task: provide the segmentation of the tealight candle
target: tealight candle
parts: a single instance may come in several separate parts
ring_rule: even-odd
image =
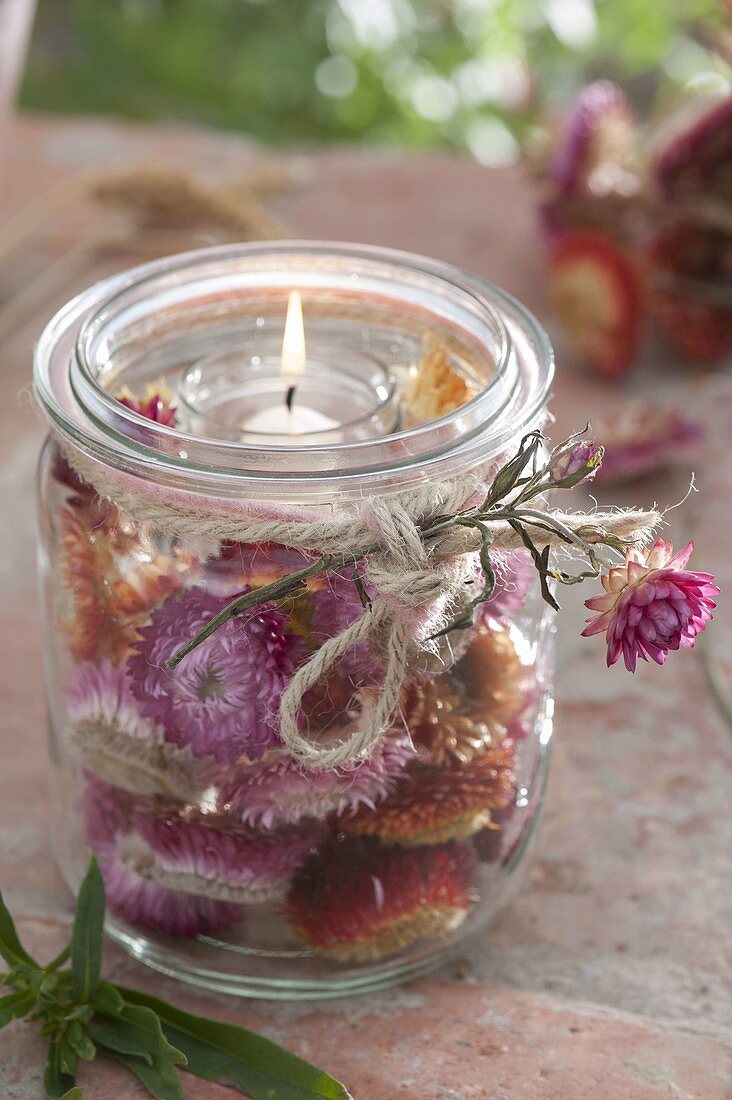
[[[314,324],[313,337],[306,340],[301,293],[293,288],[289,295],[280,357],[267,353],[271,344],[271,334],[260,335],[238,351],[209,355],[186,369],[179,388],[181,415],[192,432],[262,445],[302,445],[303,437],[322,436],[329,444],[376,437],[393,429],[398,415],[394,380],[388,371],[370,356],[354,347],[332,345]],[[315,347],[315,354],[308,354],[308,342]]]
[[[274,406],[262,409],[247,420],[243,426],[248,432],[269,433],[277,435],[298,435],[331,430],[339,426],[337,421],[315,409],[295,402],[297,384],[306,368],[307,357],[301,297],[299,291],[293,290],[289,299],[283,339],[280,375],[287,379],[288,385],[284,403],[277,402]]]

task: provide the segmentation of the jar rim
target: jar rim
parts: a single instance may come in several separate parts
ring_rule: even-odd
[[[183,488],[225,496],[250,491],[259,496],[268,482],[274,495],[332,495],[336,481],[340,492],[362,493],[399,482],[398,488],[425,478],[444,478],[500,453],[512,439],[535,425],[552,383],[554,364],[550,340],[531,313],[498,287],[453,266],[410,253],[369,245],[308,241],[276,241],[210,247],[157,260],[110,277],[79,294],[50,321],[37,344],[34,369],[35,388],[47,417],[63,438],[107,465]],[[382,286],[427,318],[449,309],[493,361],[493,371],[485,386],[463,406],[435,420],[388,435],[354,442],[320,442],[292,447],[199,437],[150,421],[113,398],[100,382],[99,361],[111,320],[128,315],[136,317],[154,301],[185,301],[199,281],[211,294],[217,286],[238,287],[242,280],[255,278],[267,273],[267,285],[291,286],[293,278],[346,278]]]

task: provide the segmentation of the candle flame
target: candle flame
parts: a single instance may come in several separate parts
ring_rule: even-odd
[[[297,290],[292,290],[289,297],[282,347],[281,362],[281,371],[282,375],[293,378],[299,377],[304,372],[306,363],[306,349],[301,297]]]

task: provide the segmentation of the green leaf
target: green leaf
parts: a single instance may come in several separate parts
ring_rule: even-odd
[[[35,961],[25,950],[20,942],[14,923],[0,892],[0,954],[11,967],[20,963],[35,969],[39,966]]]
[[[71,945],[72,979],[72,992],[77,1003],[86,1003],[92,998],[99,984],[102,958],[102,943],[105,900],[104,885],[96,857],[92,856],[78,895]]]
[[[176,1071],[172,1065],[162,1057],[156,1057],[151,1065],[131,1055],[119,1053],[109,1054],[134,1073],[155,1100],[184,1100],[181,1084]]]
[[[59,1041],[59,1065],[62,1072],[72,1078],[75,1076],[79,1060],[79,1056],[64,1036]]]
[[[174,1064],[185,1065],[185,1058],[181,1051],[171,1045],[164,1034],[160,1021],[156,1013],[147,1007],[125,1004],[122,1013],[115,1017],[106,1017],[101,1014],[97,1015],[89,1027],[89,1033],[93,1040],[113,1052],[132,1055],[141,1058],[150,1064],[159,1056]]]
[[[47,1100],[61,1100],[75,1084],[74,1078],[63,1071],[61,1067],[60,1044],[56,1042],[52,1042],[49,1047],[48,1058],[44,1075],[44,1087]]]
[[[245,1088],[254,1100],[352,1100],[346,1088],[332,1077],[274,1043],[246,1029],[188,1014],[161,1000],[123,987],[118,988],[127,1001],[152,1008],[161,1020],[169,1040],[188,1057],[187,1071],[208,1081]]]
[[[26,1015],[35,1004],[36,998],[33,990],[27,989],[4,996],[0,1001],[0,1028],[7,1026],[12,1020]]]
[[[83,1089],[77,1086],[74,1086],[59,1099],[62,1100],[83,1100]]]
[[[102,981],[99,985],[92,1001],[92,1007],[97,1011],[108,1016],[117,1016],[122,1013],[124,1006],[124,1000],[112,984]]]
[[[85,1029],[78,1020],[73,1020],[66,1029],[65,1038],[67,1043],[80,1058],[87,1061],[91,1061],[95,1057],[96,1051],[94,1043],[90,1037],[88,1027]]]
[[[144,1050],[140,1042],[140,1034],[139,1029],[126,1025],[121,1020],[104,1021],[98,1017],[89,1025],[89,1034],[95,1044],[108,1052],[133,1055],[138,1057],[152,1065],[154,1051],[147,1049],[148,1040],[144,1040],[146,1046]]]
[[[157,1053],[171,1062],[184,1065],[186,1060],[184,1056],[179,1049],[170,1043],[162,1027],[161,1020],[156,1011],[146,1006],[126,1004],[122,1014],[122,1019],[152,1036],[154,1042],[153,1053]]]

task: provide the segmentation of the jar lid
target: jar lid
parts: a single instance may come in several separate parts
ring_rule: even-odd
[[[501,453],[518,436],[535,426],[551,385],[554,357],[547,336],[530,313],[500,289],[450,266],[408,253],[368,246],[311,242],[269,242],[202,249],[149,263],[100,282],[74,299],[52,319],[40,338],[35,357],[35,387],[54,429],[93,459],[137,476],[217,496],[273,496],[312,502],[332,498],[333,492],[360,495],[453,476]],[[289,442],[263,442],[237,427],[237,394],[224,388],[236,375],[237,356],[257,366],[281,338],[285,306],[292,287],[300,290],[309,331],[314,328],[340,388],[353,395],[353,414],[340,432],[316,429]],[[470,383],[475,395],[460,407],[431,422],[389,430],[398,399],[398,382],[423,350],[426,335],[444,343]],[[173,390],[181,413],[174,428],[149,420],[114,397],[124,386],[135,392],[162,376]],[[372,409],[358,410],[357,390],[366,377],[377,396]]]

